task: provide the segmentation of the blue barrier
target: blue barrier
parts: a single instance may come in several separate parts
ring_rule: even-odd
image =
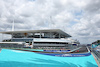
[[[64,57],[82,57],[91,55],[91,53],[89,51],[88,53],[84,53],[74,54],[66,54],[68,53],[64,54],[60,54],[48,53],[38,53],[40,54],[53,56]]]
[[[46,52],[69,52],[71,50],[43,50]]]

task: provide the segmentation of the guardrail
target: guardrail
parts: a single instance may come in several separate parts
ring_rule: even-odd
[[[94,55],[95,53],[95,56],[99,62],[100,64],[100,52],[97,52],[97,51],[93,49],[92,51]]]

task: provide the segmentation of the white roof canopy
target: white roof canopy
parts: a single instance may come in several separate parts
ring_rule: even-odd
[[[56,32],[63,35],[67,37],[72,37],[70,35],[59,29],[48,29],[46,30],[30,30],[26,31],[28,30],[24,31],[12,31],[0,32],[0,33],[4,34],[8,34],[19,33],[39,33],[39,32],[43,33],[48,32],[53,33],[51,32]]]

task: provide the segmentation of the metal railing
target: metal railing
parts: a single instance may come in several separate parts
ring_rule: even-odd
[[[95,56],[99,62],[100,64],[100,52],[99,52],[94,49],[92,49],[93,54],[95,54]]]

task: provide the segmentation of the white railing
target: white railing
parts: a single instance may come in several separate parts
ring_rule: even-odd
[[[33,46],[65,46],[67,44],[41,44],[43,43],[39,44],[35,44],[34,42]]]
[[[95,55],[95,56],[99,62],[100,64],[100,52],[97,52],[97,51],[93,49],[92,51]]]

